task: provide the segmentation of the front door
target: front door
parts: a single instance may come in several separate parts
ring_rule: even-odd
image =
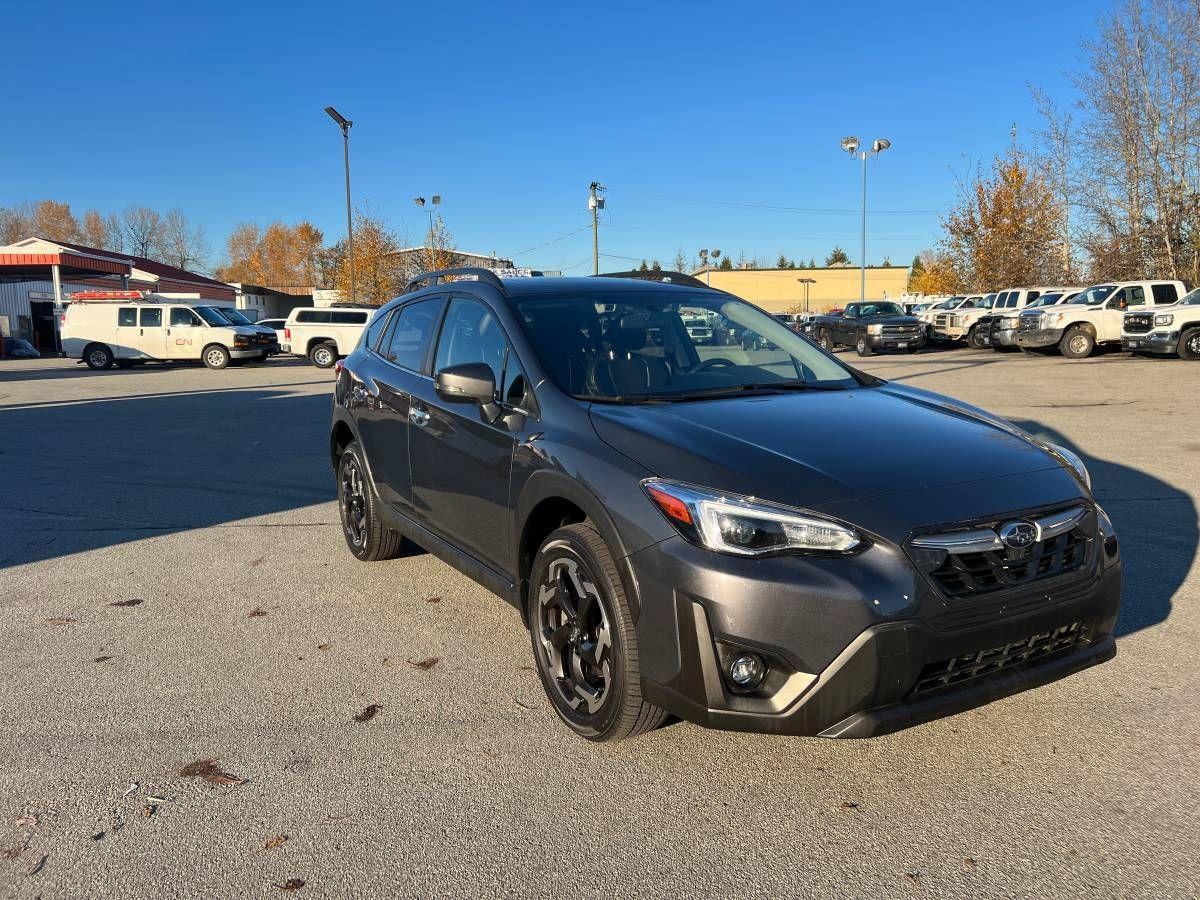
[[[513,450],[526,420],[524,416],[508,416],[489,422],[478,403],[449,401],[437,395],[433,381],[425,379],[414,389],[410,417],[410,454],[414,512],[434,531],[451,541],[500,574],[512,572],[511,522],[509,488]],[[484,362],[492,368],[499,397],[506,397],[509,386],[521,377],[520,366],[494,312],[478,299],[455,295],[450,301],[437,343],[433,373],[452,365]]]
[[[839,318],[835,324],[835,340],[842,344],[853,344],[856,339],[854,326],[856,325],[859,308],[857,305],[850,305],[845,310],[843,316]]]
[[[1146,292],[1142,285],[1132,285],[1124,288],[1108,299],[1100,317],[1098,341],[1118,341],[1121,335],[1125,312],[1144,311],[1147,303]]]
[[[409,303],[394,313],[377,343],[372,341],[367,349],[361,372],[363,383],[351,399],[355,405],[360,439],[378,494],[382,500],[411,515],[412,495],[409,458],[410,406],[412,392],[420,383],[429,381],[427,369],[431,346],[445,301],[443,297],[432,297]]]
[[[203,348],[205,327],[203,322],[188,306],[170,308],[168,314],[169,318],[166,326],[164,354],[166,359],[198,359]]]

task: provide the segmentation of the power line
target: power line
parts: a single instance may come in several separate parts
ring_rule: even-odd
[[[687,203],[713,205],[728,207],[808,214],[861,214],[861,209],[815,208],[784,206],[738,201],[730,201],[705,198],[692,198],[643,190],[633,189],[630,193]],[[940,215],[946,211],[943,209],[903,209],[889,210],[871,209],[871,214],[892,215]]]
[[[582,227],[540,244],[522,251],[514,255],[514,259],[518,257],[558,242],[593,227],[589,224]]]

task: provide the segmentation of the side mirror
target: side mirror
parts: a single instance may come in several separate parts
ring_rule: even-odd
[[[500,412],[500,408],[496,401],[496,390],[495,377],[491,368],[485,363],[465,363],[447,367],[438,371],[435,377],[435,389],[439,396],[451,402],[473,402],[479,404],[485,416],[492,422]]]

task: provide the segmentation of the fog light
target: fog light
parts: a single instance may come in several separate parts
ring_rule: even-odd
[[[757,687],[766,675],[767,667],[762,658],[756,654],[748,653],[735,657],[729,668],[729,678],[734,685],[741,689],[747,690]]]

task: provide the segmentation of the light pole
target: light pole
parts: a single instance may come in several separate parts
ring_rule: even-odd
[[[860,301],[865,301],[866,267],[867,202],[867,160],[869,156],[875,156],[892,146],[889,139],[875,139],[869,152],[865,149],[860,152],[860,143],[858,138],[854,136],[844,138],[841,142],[841,148],[852,156],[857,155],[861,157],[863,167],[862,180],[861,256],[860,265]]]
[[[806,313],[810,312],[809,305],[809,286],[817,280],[810,277],[803,277],[797,279],[798,282],[804,285],[805,296],[804,300]]]
[[[702,266],[705,268],[707,285],[711,287],[711,269],[709,265],[710,255],[714,264],[721,255],[721,251],[717,249],[710,250],[706,249],[700,249],[698,253]]]
[[[430,270],[435,269],[436,265],[434,257],[434,242],[435,238],[434,231],[433,210],[440,205],[442,199],[441,195],[435,194],[431,196],[429,201],[430,205],[427,211],[429,224],[428,239],[429,244],[428,263]],[[422,196],[414,198],[414,203],[419,207],[426,208],[426,198]]]
[[[356,287],[351,204],[350,172],[348,150],[349,133],[353,123],[340,114],[333,106],[326,106],[325,111],[340,127],[344,140],[344,157],[347,227],[350,283],[350,302],[356,302]]]

